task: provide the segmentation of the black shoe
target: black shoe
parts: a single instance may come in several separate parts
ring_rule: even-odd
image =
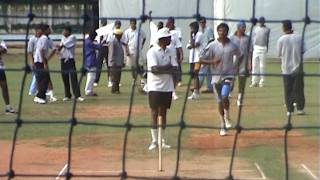
[[[213,90],[207,89],[202,91],[200,92],[202,93],[213,93]]]
[[[85,95],[88,96],[98,96],[97,93],[93,92],[90,93]]]

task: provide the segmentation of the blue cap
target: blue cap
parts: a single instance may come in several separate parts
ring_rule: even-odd
[[[260,24],[261,23],[264,23],[265,21],[265,17],[261,16],[259,19]]]
[[[245,21],[243,20],[239,20],[241,21],[238,21],[236,25],[238,29],[239,28],[242,26],[246,26]]]

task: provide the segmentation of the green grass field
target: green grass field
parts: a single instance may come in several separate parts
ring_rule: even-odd
[[[284,103],[282,77],[267,77],[265,88],[249,88],[247,83],[241,120],[241,125],[248,128],[283,127],[287,121]],[[258,162],[268,179],[284,179],[283,131],[256,131],[252,132],[244,131],[239,135],[239,148],[236,153],[236,164],[239,160],[251,163]],[[76,117],[78,121],[95,122],[122,125],[127,121],[132,80],[129,72],[123,73],[122,80],[121,95],[112,95],[106,84],[106,75],[104,71],[99,86],[93,89],[98,93],[98,97],[89,97],[83,102],[77,103],[76,112]],[[197,156],[201,155],[201,163],[205,163],[212,154],[216,157],[223,156],[230,160],[234,131],[230,131],[229,137],[218,137],[218,130],[202,129],[187,129],[182,134],[182,162],[187,160],[197,162]],[[72,108],[72,102],[61,102],[64,95],[62,81],[59,73],[51,73],[55,94],[60,100],[56,102],[43,105],[33,104],[33,97],[28,95],[28,91],[31,75],[28,75],[24,89],[21,117],[22,121],[30,121],[34,120],[43,121],[53,120],[60,121],[65,121],[71,118]],[[302,129],[289,131],[289,149],[290,179],[312,179],[308,174],[301,170],[299,163],[310,163],[311,169],[319,169],[317,158],[311,158],[318,155],[319,148],[318,144],[319,136],[319,130],[306,130]],[[97,126],[76,125],[75,129],[73,145],[76,150],[98,145],[107,149],[117,149],[123,140],[125,129]],[[18,139],[26,141],[39,140],[47,141],[42,145],[49,148],[66,148],[69,125],[65,124],[23,124],[19,130]],[[199,101],[188,101],[184,117],[185,122],[190,125],[215,126],[220,126],[216,102],[212,94],[202,94]],[[293,126],[319,126],[319,77],[305,77],[306,115],[302,116],[294,115],[292,120]],[[148,152],[147,147],[150,140],[149,128],[139,128],[130,130],[128,142],[128,159],[151,158],[157,155],[153,152]],[[133,104],[133,110],[130,122],[135,125],[150,125],[150,114],[147,96],[140,94],[136,89]],[[172,102],[172,106],[168,114],[168,124],[179,123],[182,110],[189,77],[183,76],[184,86],[177,89],[180,99]],[[11,103],[14,107],[18,107],[23,72],[6,72],[10,91]],[[24,56],[20,50],[9,50],[8,54],[4,56],[6,68],[22,68],[24,64]],[[164,154],[175,161],[178,127],[167,128],[167,135],[169,143],[173,146],[173,150]],[[8,141],[12,139],[15,124],[0,124],[0,140]],[[237,88],[235,88],[231,100],[231,119],[235,125],[238,109],[236,105]],[[319,63],[315,62],[305,63],[305,73],[319,73]],[[280,73],[280,63],[270,60],[267,65],[267,73]],[[0,111],[0,121],[15,121],[16,115],[6,115]],[[59,70],[61,66],[56,56],[50,63],[50,70]],[[81,60],[80,51],[78,49],[77,68],[80,68]],[[85,81],[85,77],[82,82],[81,91],[83,95]],[[185,73],[189,66],[185,64],[184,67]],[[213,141],[206,136],[214,136]],[[229,161],[225,163],[227,169]],[[4,172],[0,167],[0,174]],[[4,103],[0,108],[4,109]]]

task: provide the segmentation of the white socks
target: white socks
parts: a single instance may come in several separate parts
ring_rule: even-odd
[[[158,132],[157,129],[151,129],[151,132],[152,142],[157,142],[158,140],[157,141],[158,136]]]
[[[224,109],[224,119],[225,119],[229,120],[230,118],[229,111],[226,109]]]
[[[158,142],[158,130],[156,129],[151,129],[151,132],[152,142]],[[162,129],[162,143],[166,142],[165,141],[165,129]]]

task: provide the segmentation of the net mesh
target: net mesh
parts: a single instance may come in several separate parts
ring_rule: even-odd
[[[16,150],[16,146],[20,129],[26,124],[60,124],[69,125],[68,138],[68,150],[66,172],[60,176],[70,180],[73,177],[84,177],[88,178],[93,177],[117,178],[124,179],[128,178],[137,179],[154,179],[154,177],[136,176],[132,176],[127,173],[126,162],[127,158],[127,148],[129,133],[132,128],[145,128],[151,126],[141,125],[136,125],[131,122],[132,109],[133,105],[136,87],[136,82],[137,78],[133,80],[130,96],[129,106],[129,110],[126,122],[122,125],[94,122],[83,121],[77,120],[76,113],[77,100],[73,100],[71,118],[63,121],[44,120],[38,121],[24,121],[21,117],[24,88],[26,84],[26,78],[32,71],[28,63],[28,55],[27,50],[28,38],[31,24],[35,17],[40,18],[76,19],[80,17],[45,16],[39,16],[33,13],[33,8],[34,4],[33,0],[29,0],[29,13],[25,16],[14,16],[0,15],[0,17],[7,18],[27,18],[25,41],[25,66],[21,69],[6,69],[6,71],[24,71],[21,84],[21,88],[19,100],[18,112],[15,121],[1,121],[0,124],[15,124],[12,141],[9,164],[9,168],[6,174],[0,174],[0,177],[10,179],[17,177],[56,177],[56,174],[49,174],[35,173],[25,174],[14,171],[14,157]],[[77,125],[109,127],[114,128],[125,128],[125,133],[123,141],[122,162],[122,169],[120,174],[106,175],[99,175],[87,173],[85,174],[77,174],[72,172],[72,165],[71,161],[72,153],[72,142],[75,128]],[[286,125],[282,127],[258,127],[250,128],[241,126],[241,119],[243,108],[239,106],[237,114],[236,124],[234,128],[235,132],[229,164],[228,175],[226,179],[233,179],[234,161],[235,160],[239,136],[242,131],[266,131],[281,130],[285,132],[283,139],[284,143],[283,147],[285,166],[285,179],[289,179],[288,139],[289,132],[293,129],[320,129],[320,126],[293,126],[290,114],[288,117]],[[179,170],[181,158],[182,133],[186,128],[211,129],[220,129],[220,127],[213,126],[195,125],[187,124],[184,117],[186,110],[188,93],[192,82],[192,73],[186,73],[183,75],[190,75],[185,95],[179,122],[174,124],[167,124],[168,127],[179,127],[177,142],[177,149],[175,170],[173,175],[166,179],[180,179],[179,174]],[[309,0],[305,0],[305,15],[302,20],[295,20],[294,23],[304,23],[302,34],[304,42],[307,26],[313,23],[320,24],[319,20],[310,19],[309,14]],[[86,23],[91,19],[96,19],[99,17],[90,17],[87,13],[87,1],[84,1],[83,15],[81,17],[83,21],[83,42],[85,38],[85,31]],[[250,36],[251,37],[253,26],[257,22],[256,13],[256,0],[252,0],[252,18],[245,21],[251,23]],[[142,25],[149,18],[145,11],[145,0],[142,0],[142,9],[138,31],[140,32]],[[197,6],[195,14],[191,17],[174,17],[178,19],[198,19],[202,16],[199,8],[200,0],[197,0]],[[206,17],[208,20],[229,21],[235,22],[241,19],[224,19],[212,17]],[[79,84],[80,85],[87,71],[83,68],[77,72],[81,74]],[[271,73],[266,73],[265,76],[270,76],[281,77],[281,74]],[[126,20],[130,18],[105,17],[103,18],[112,19]],[[319,74],[303,74],[304,76],[317,77]],[[282,21],[272,20],[267,20],[266,22],[280,23]],[[245,85],[242,90],[243,94],[241,101],[242,102],[245,95]],[[158,19],[164,19],[168,17],[155,17]],[[139,53],[135,62],[138,63]],[[137,69],[138,73],[142,69]],[[261,75],[259,74],[249,74],[252,75]],[[188,177],[183,178],[188,180]],[[85,50],[83,47],[83,54]]]

